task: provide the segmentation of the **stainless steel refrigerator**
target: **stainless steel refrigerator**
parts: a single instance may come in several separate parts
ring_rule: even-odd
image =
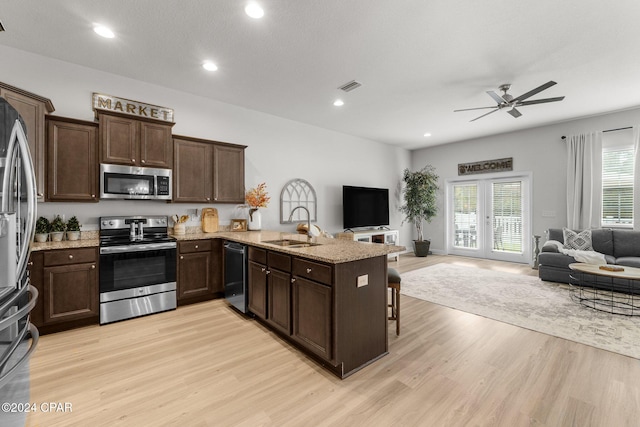
[[[30,312],[35,305],[38,296],[35,288],[30,284],[27,268],[30,251],[30,243],[33,238],[36,214],[36,186],[33,165],[27,141],[24,124],[17,111],[4,99],[0,97],[0,300],[0,403],[3,407],[0,411],[0,426],[25,426],[27,413],[22,406],[30,402],[29,359],[36,347],[39,335],[37,330],[30,322]]]

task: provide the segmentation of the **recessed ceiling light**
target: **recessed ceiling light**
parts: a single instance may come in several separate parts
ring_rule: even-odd
[[[98,24],[94,24],[94,32],[101,36],[105,38],[113,38],[116,36],[115,35],[112,30],[105,26]]]
[[[257,19],[261,19],[264,15],[264,10],[256,3],[249,3],[245,8],[245,13],[252,18]]]
[[[431,133],[426,133],[422,136],[426,137],[430,137],[431,135]]]
[[[207,61],[203,63],[202,66],[205,70],[212,71],[216,71],[218,68],[213,62]]]
[[[343,106],[344,104],[344,102],[340,99],[338,99],[333,102],[334,107],[335,106]]]

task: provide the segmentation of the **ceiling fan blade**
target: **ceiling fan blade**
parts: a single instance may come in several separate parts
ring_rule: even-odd
[[[505,99],[493,91],[487,91],[486,93],[490,96],[499,104],[501,104],[507,102]]]
[[[565,97],[563,96],[561,97],[549,98],[529,101],[517,102],[516,106],[524,106],[543,103],[553,102],[562,101]]]
[[[489,107],[479,107],[475,108],[459,109],[453,111],[455,112],[468,111],[473,110],[486,109],[490,109],[497,108],[496,106],[493,106]]]
[[[517,118],[521,116],[522,115],[515,107],[511,108],[513,109],[506,111],[515,118]]]
[[[513,99],[512,102],[515,101],[521,101],[530,97],[540,92],[549,88],[557,83],[553,81],[550,81],[532,90]]]
[[[495,107],[494,107],[495,109],[494,110],[480,116],[475,118],[475,119],[470,120],[470,122],[476,121],[477,120],[490,114],[495,112],[499,110],[499,108]]]

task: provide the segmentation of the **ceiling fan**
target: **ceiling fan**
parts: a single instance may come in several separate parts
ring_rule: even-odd
[[[507,112],[515,118],[519,118],[522,114],[515,108],[529,105],[560,101],[564,100],[564,96],[560,97],[526,101],[525,100],[538,93],[558,83],[550,81],[538,87],[515,98],[511,95],[507,93],[510,88],[511,84],[503,84],[499,86],[499,90],[503,91],[502,97],[493,91],[487,91],[486,93],[496,101],[497,105],[488,107],[482,107],[463,109],[453,110],[455,112],[484,109],[493,109],[493,110],[469,121],[472,122],[504,108],[511,108]]]

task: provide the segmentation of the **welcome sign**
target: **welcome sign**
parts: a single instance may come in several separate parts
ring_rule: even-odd
[[[468,163],[464,163],[458,164],[458,176],[465,175],[498,172],[509,171],[513,171],[513,157],[505,158]]]
[[[160,120],[173,123],[174,117],[174,110],[169,108],[147,104],[136,101],[126,99],[98,93],[93,93],[93,108],[96,113],[100,110],[130,115],[138,117]]]

